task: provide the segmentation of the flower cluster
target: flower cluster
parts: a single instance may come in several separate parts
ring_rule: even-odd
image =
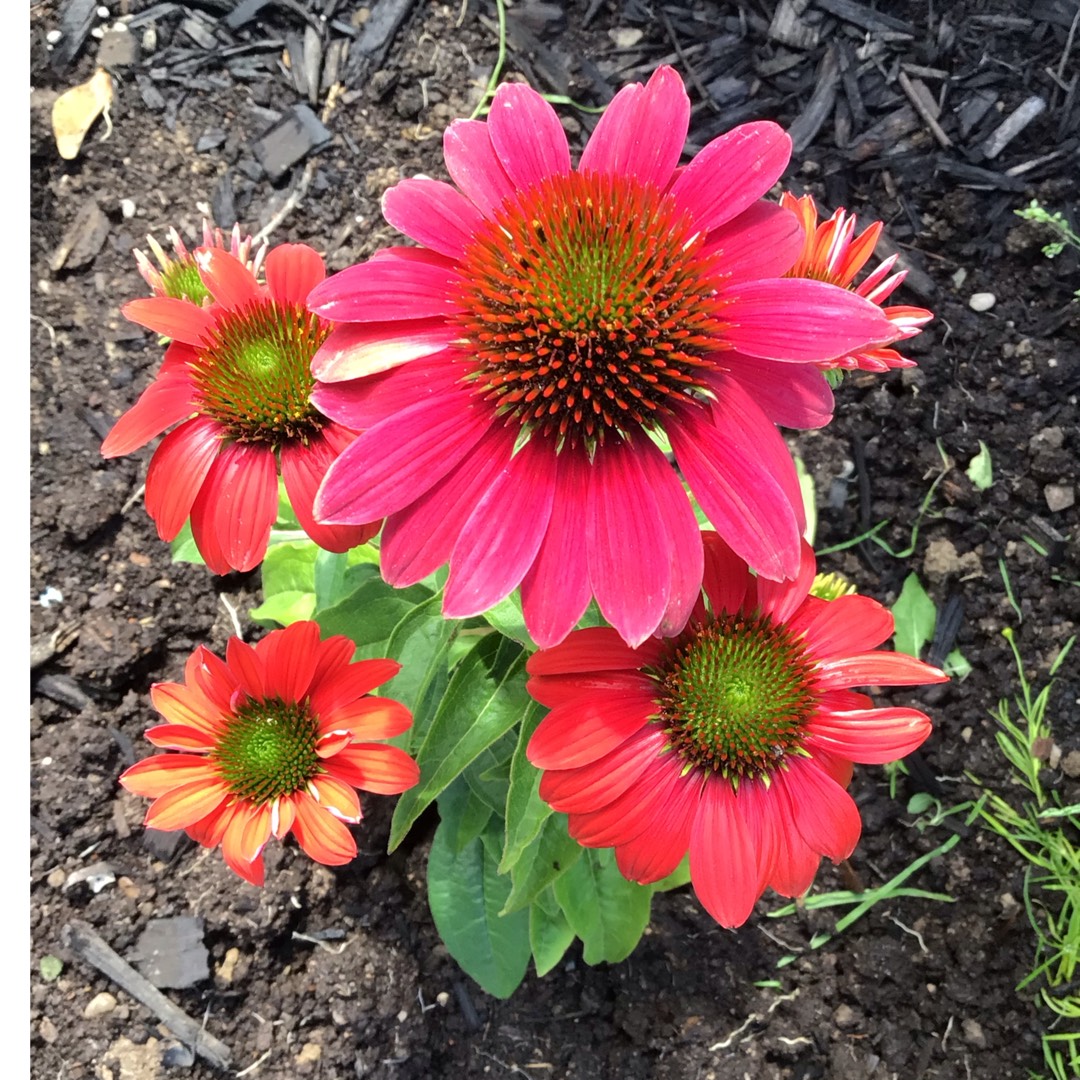
[[[741,925],[766,887],[794,896],[808,889],[822,857],[846,859],[860,836],[860,814],[846,790],[854,763],[886,763],[914,750],[930,733],[929,718],[913,707],[877,707],[858,687],[938,682],[946,676],[918,660],[878,649],[894,630],[890,612],[836,580],[816,587],[800,484],[780,428],[822,428],[833,416],[829,370],[910,367],[894,346],[918,333],[931,313],[885,303],[904,278],[892,256],[858,280],[880,236],[880,223],[861,231],[843,209],[821,224],[810,196],[766,198],[787,168],[792,140],[773,122],[746,123],[713,140],[682,166],[691,102],[677,73],[663,66],[646,83],[622,88],[599,121],[576,165],[554,108],[524,84],[501,85],[485,121],[454,121],[443,139],[448,181],[406,178],[384,194],[383,216],[409,240],[328,278],[320,255],[302,244],[255,250],[250,238],[210,232],[192,254],[175,235],[171,257],[152,241],[158,267],[138,256],[153,295],[125,305],[126,317],[171,340],[157,378],[104,441],[105,456],[125,455],[168,430],[149,463],[145,501],[163,539],[176,537],[186,520],[211,571],[251,570],[265,555],[278,504],[278,474],[304,531],[322,548],[343,553],[378,533],[382,578],[395,587],[415,585],[449,563],[442,610],[450,618],[478,616],[519,589],[525,625],[540,649],[528,660],[529,692],[550,711],[531,737],[527,757],[542,773],[539,792],[582,846],[610,848],[627,879],[650,884],[672,873],[688,853],[692,884],[703,905],[724,927]],[[128,790],[154,799],[146,824],[185,830],[250,881],[261,882],[263,845],[292,831],[313,859],[338,865],[356,854],[348,825],[361,817],[355,788],[394,794],[417,782],[417,765],[399,749],[371,742],[401,733],[411,720],[401,704],[366,695],[398,670],[394,660],[350,662],[352,643],[303,621],[251,645],[232,639],[223,661],[202,647],[190,658],[184,682],[155,685],[152,701],[168,722],[148,732],[153,744],[180,752],[141,761],[121,777]],[[575,630],[593,600],[609,626]]]

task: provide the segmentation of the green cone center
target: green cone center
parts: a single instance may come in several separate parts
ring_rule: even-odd
[[[166,296],[177,299],[187,300],[199,306],[203,306],[204,301],[210,298],[210,293],[204,284],[194,261],[190,256],[175,260],[169,260],[167,265],[161,272],[161,286]]]
[[[228,731],[220,738],[212,756],[217,763],[221,775],[236,795],[260,805],[303,789],[309,780],[321,772],[320,760],[315,750],[318,733],[317,723],[305,704],[271,700],[249,702],[239,708],[229,723]]]
[[[700,401],[725,329],[715,296],[718,273],[691,218],[656,188],[631,178],[574,172],[550,178],[505,203],[477,234],[463,256],[459,321],[475,392],[494,404],[497,412],[526,430],[554,436],[559,446],[583,444],[591,450],[610,436],[629,438],[641,429],[655,427],[678,401]]]
[[[316,383],[310,369],[312,358],[329,333],[329,326],[299,305],[285,305],[270,301],[256,301],[242,308],[220,314],[212,339],[198,348],[193,373],[203,413],[218,421],[234,440],[278,445],[285,440],[308,437],[319,429],[324,421],[309,399]]]
[[[679,753],[689,766],[700,766],[734,779],[767,777],[778,769],[788,755],[801,752],[803,726],[813,713],[817,699],[812,683],[813,664],[805,657],[802,643],[767,615],[722,614],[687,630],[674,644],[669,658],[658,673],[660,716],[673,751]]]

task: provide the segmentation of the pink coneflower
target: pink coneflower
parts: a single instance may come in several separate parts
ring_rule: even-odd
[[[401,666],[389,658],[350,662],[356,646],[342,635],[320,641],[318,624],[298,622],[269,634],[253,647],[234,637],[228,643],[225,662],[201,645],[188,659],[184,682],[154,684],[151,694],[154,706],[168,722],[147,731],[149,742],[181,753],[155,755],[136,763],[120,776],[120,783],[132,793],[153,799],[144,824],[162,830],[182,829],[206,848],[220,844],[228,866],[257,886],[264,880],[263,850],[272,835],[281,839],[291,831],[311,858],[328,865],[342,865],[355,857],[358,849],[347,825],[362,820],[356,789],[394,795],[414,785],[420,776],[415,762],[399,748],[376,742],[402,733],[412,724],[410,711],[394,700],[370,696],[369,692],[394,676]]]
[[[712,141],[686,168],[678,168],[691,106],[677,73],[661,67],[646,84],[625,87],[607,108],[574,171],[562,126],[552,107],[525,85],[501,85],[486,120],[453,122],[443,139],[447,168],[457,187],[424,177],[402,181],[384,195],[384,216],[423,247],[388,249],[324,282],[310,297],[311,310],[340,324],[314,361],[319,409],[350,427],[367,430],[329,470],[315,506],[318,518],[351,523],[389,514],[381,546],[383,575],[396,586],[416,582],[450,559],[443,611],[453,618],[481,613],[520,586],[527,627],[541,645],[562,640],[594,597],[605,616],[630,643],[682,629],[701,584],[702,540],[687,494],[654,437],[667,441],[699,506],[732,546],[767,578],[782,579],[797,574],[803,510],[792,460],[775,425],[820,426],[831,416],[832,396],[814,363],[895,338],[895,329],[872,303],[829,284],[783,278],[802,246],[802,229],[792,213],[761,200],[788,163],[790,139],[772,122],[746,124]]]
[[[210,303],[206,305],[185,286],[181,296],[165,293],[127,303],[122,311],[127,318],[172,339],[157,378],[118,421],[101,447],[106,458],[128,454],[176,423],[152,456],[146,480],[146,504],[163,540],[174,539],[190,515],[193,538],[207,566],[216,573],[251,569],[262,560],[277,513],[279,468],[295,514],[307,534],[323,548],[341,553],[373,537],[381,522],[328,525],[314,519],[312,502],[332,460],[354,440],[356,432],[327,418],[312,402],[311,360],[333,327],[304,307],[308,291],[326,277],[322,258],[305,245],[280,245],[265,257],[266,285],[260,284],[251,269],[234,254],[215,246],[199,248],[191,258]]]
[[[682,635],[629,648],[611,628],[578,629],[557,647],[535,653],[528,663],[530,694],[551,710],[531,738],[527,756],[544,771],[539,793],[555,810],[569,814],[569,833],[586,847],[614,847],[619,868],[629,880],[650,884],[673,872],[689,850],[692,885],[703,906],[725,927],[743,924],[766,886],[790,897],[807,891],[823,855],[837,862],[851,855],[861,832],[860,814],[846,789],[854,763],[881,763],[896,760],[918,747],[931,731],[930,719],[917,709],[877,707],[853,686],[921,684],[946,680],[944,673],[903,654],[875,650],[894,630],[890,611],[859,594],[826,601],[808,593],[814,578],[814,553],[805,545],[799,577],[779,584],[753,576],[715,533],[706,532],[704,590]]]
[[[783,192],[780,205],[793,211],[802,221],[805,236],[803,250],[788,276],[823,281],[848,289],[880,306],[904,280],[908,271],[891,272],[899,256],[889,256],[857,286],[853,282],[873,253],[883,227],[881,222],[875,222],[856,237],[856,218],[839,208],[826,222],[818,224],[818,211],[811,195],[799,197]],[[916,364],[891,348],[874,347],[856,351],[820,364],[821,368],[859,369],[878,373],[893,368],[912,367]],[[882,309],[894,329],[895,340],[908,339],[920,333],[923,326],[934,317],[929,310],[911,306],[889,306]]]

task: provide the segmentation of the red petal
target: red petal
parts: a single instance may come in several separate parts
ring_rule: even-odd
[[[264,667],[266,696],[291,703],[300,701],[308,695],[316,668],[320,631],[318,623],[311,621],[300,621],[280,630],[275,630],[259,641],[255,649]]]
[[[558,706],[549,713],[533,733],[527,751],[529,761],[540,769],[570,769],[594,761],[613,750],[640,730],[658,710],[652,698],[643,693],[599,698],[586,698]]]
[[[215,810],[231,793],[226,781],[216,779],[211,781],[202,780],[176,787],[157,798],[147,812],[144,824],[148,827],[167,831],[186,828]]]
[[[134,406],[119,418],[102,444],[101,453],[106,459],[126,455],[144,445],[172,425],[189,417],[196,409],[191,378],[184,373],[168,377],[159,376],[142,394]]]
[[[144,797],[157,798],[176,788],[196,784],[208,785],[217,781],[218,774],[214,766],[202,754],[160,754],[143,759],[128,768],[119,778],[120,784],[131,793]]]
[[[650,641],[637,649],[630,648],[612,627],[590,627],[576,631],[559,645],[538,651],[527,662],[527,671],[534,676],[586,673],[597,671],[633,671],[649,665],[659,659],[660,645]]]
[[[211,336],[218,322],[210,312],[189,301],[163,296],[133,300],[121,308],[124,317],[166,337],[192,345],[198,345]]]
[[[857,807],[846,791],[812,761],[805,759],[792,760],[788,769],[775,775],[772,782],[784,791],[795,826],[809,848],[838,862],[850,856],[858,841],[861,831],[861,821]]]
[[[275,247],[267,254],[264,265],[265,277],[270,293],[277,302],[284,304],[305,306],[309,292],[326,278],[325,264],[321,256],[311,247],[301,244],[282,244]]]
[[[146,509],[156,523],[159,535],[163,540],[170,541],[180,532],[222,446],[223,430],[216,421],[200,416],[189,421],[165,436],[151,460],[146,479]]]
[[[858,686],[893,686],[926,684],[948,681],[948,676],[941,671],[902,653],[885,652],[879,650],[839,657],[819,663],[816,674],[817,686],[822,689],[839,689]]]
[[[243,307],[266,296],[247,266],[229,252],[216,247],[203,247],[195,251],[194,258],[203,282],[218,303],[228,309]]]
[[[931,733],[932,725],[929,717],[916,709],[893,707],[829,713],[819,712],[807,725],[808,744],[827,750],[851,761],[866,764],[882,764],[900,759],[919,747]]]
[[[354,744],[324,763],[328,772],[354,787],[377,794],[398,794],[415,785],[420,777],[419,770],[414,760],[397,747],[378,744]]]
[[[305,852],[315,861],[328,865],[343,865],[351,861],[358,854],[355,842],[347,826],[318,804],[309,794],[300,793],[295,796],[296,817],[293,826],[293,831]]]

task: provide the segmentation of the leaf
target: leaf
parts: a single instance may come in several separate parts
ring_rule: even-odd
[[[448,787],[437,800],[441,826],[446,831],[446,840],[451,846],[455,855],[459,855],[469,844],[483,833],[492,815],[492,809],[470,789],[462,777]]]
[[[537,647],[526,629],[519,592],[516,590],[483,614],[484,621],[504,635],[521,644],[530,651],[535,651]]]
[[[990,488],[993,482],[993,471],[990,451],[985,442],[979,440],[979,451],[972,459],[965,472],[977,489],[984,491]]]
[[[308,539],[277,544],[269,548],[262,564],[262,575],[264,603],[251,611],[251,617],[262,624],[277,623],[284,626],[296,621],[310,618],[315,608],[315,564],[320,549]]]
[[[295,622],[312,619],[315,609],[315,596],[313,592],[288,591],[278,593],[258,607],[250,610],[250,616],[257,623],[264,626],[275,624],[285,627]]]
[[[527,760],[527,747],[533,733],[547,711],[534,702],[521,721],[517,743],[510,766],[509,791],[505,807],[505,841],[500,872],[507,873],[515,864],[526,846],[536,838],[552,810],[539,796],[539,786],[542,773]]]
[[[504,815],[509,789],[509,779],[511,760],[517,741],[515,732],[511,729],[493,744],[485,748],[462,773],[471,790],[480,798],[502,819]]]
[[[398,591],[384,582],[376,575],[364,581],[361,576],[364,571],[374,575],[374,568],[369,566],[355,566],[346,571],[346,585],[350,581],[360,581],[356,587],[332,606],[317,609],[317,617],[324,636],[341,634],[351,639],[357,646],[357,659],[388,656],[390,637],[408,613],[431,598],[430,590],[418,585]]]
[[[499,834],[497,829],[486,838],[497,847],[493,855],[482,837],[476,837],[456,855],[441,824],[433,839],[428,864],[428,898],[435,924],[448,950],[464,971],[491,995],[504,999],[510,996],[524,978],[532,951],[529,936],[529,914],[523,911],[507,915],[498,914],[511,888],[509,879],[497,873]]]
[[[600,851],[590,850],[554,883],[554,892],[571,928],[584,944],[584,961],[592,966],[602,962],[616,963],[626,958],[637,945],[649,921],[652,895],[652,888],[629,882],[619,873],[612,850],[607,849]]]
[[[911,573],[905,580],[899,596],[892,609],[895,622],[894,645],[896,651],[918,658],[924,645],[933,638],[937,617],[936,607],[924,589],[916,573]]]
[[[57,957],[51,954],[42,957],[39,963],[39,968],[42,978],[47,982],[51,982],[58,978],[63,970],[63,962]]]
[[[523,676],[525,659],[519,646],[498,634],[489,634],[483,638],[456,667],[428,730],[415,755],[421,776],[420,782],[400,796],[392,822],[389,850],[394,850],[423,811],[468,765],[519,721],[529,708],[530,700]]]
[[[691,882],[689,863],[689,855],[686,855],[678,867],[669,875],[651,885],[653,892],[666,892],[683,886]]]
[[[568,835],[566,815],[552,814],[545,821],[538,837],[524,849],[511,869],[510,875],[513,887],[503,910],[509,912],[528,907],[550,885],[569,869],[582,855],[584,849]]]
[[[958,649],[954,649],[944,658],[943,669],[947,675],[962,682],[974,668]]]
[[[189,519],[184,524],[177,536],[170,543],[172,562],[187,563],[198,565],[205,565],[205,561],[199,552],[195,543]]]
[[[543,977],[557,965],[574,939],[575,935],[558,904],[542,905],[538,900],[529,907],[529,939],[537,975]]]

